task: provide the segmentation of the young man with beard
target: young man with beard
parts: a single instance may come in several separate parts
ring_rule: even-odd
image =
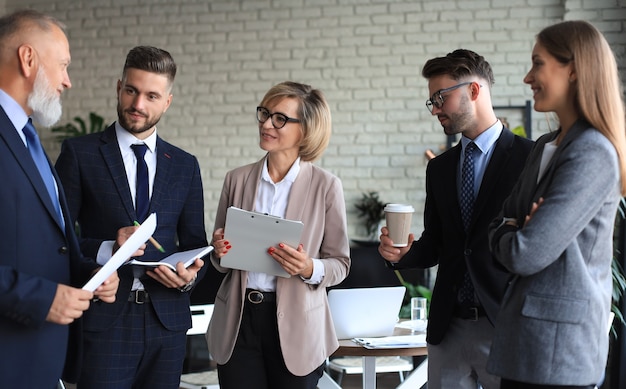
[[[168,52],[154,47],[139,46],[129,50],[121,79],[117,82],[118,120],[103,132],[66,140],[56,165],[67,194],[72,223],[77,221],[80,228],[80,242],[83,253],[96,257],[100,264],[110,259],[116,230],[123,226],[131,226],[136,221],[142,223],[149,214],[156,212],[158,226],[153,236],[165,249],[164,254],[149,244],[140,260],[157,261],[175,252],[207,246],[204,219],[203,192],[198,161],[195,157],[168,143],[158,136],[156,125],[172,102],[171,91],[176,71],[176,64]],[[185,352],[186,332],[191,326],[189,293],[203,269],[203,261],[199,258],[187,269],[179,262],[175,273],[163,265],[149,272],[142,267],[123,266],[119,271],[120,285],[115,304],[109,305],[96,302],[85,316],[85,349],[83,366],[77,388],[102,389],[178,388]]]
[[[428,389],[475,389],[479,382],[484,389],[499,389],[499,378],[486,372],[486,363],[494,331],[494,323],[505,290],[511,275],[496,265],[489,249],[487,230],[489,223],[496,217],[520,174],[532,146],[532,141],[513,135],[497,118],[492,107],[491,92],[494,78],[491,66],[483,57],[471,51],[459,49],[443,57],[434,58],[426,62],[421,73],[428,80],[429,98],[425,103],[432,115],[437,115],[446,135],[461,134],[461,140],[457,145],[429,162],[426,174],[426,200],[424,214],[424,230],[419,240],[414,241],[414,234],[409,234],[409,246],[402,248],[393,247],[386,228],[382,229],[379,252],[395,268],[425,268],[439,265],[430,308],[427,333],[429,367]]]
[[[30,10],[24,10],[0,18],[0,176],[3,182],[0,187],[0,287],[0,377],[4,388],[54,388],[65,368],[75,367],[78,348],[70,342],[78,339],[69,332],[80,334],[77,320],[89,307],[92,297],[98,297],[103,305],[114,301],[119,279],[116,273],[94,292],[79,289],[99,267],[96,263],[81,256],[70,218],[62,186],[42,148],[30,119],[43,126],[52,126],[61,116],[60,94],[71,85],[67,70],[70,60],[69,44],[61,23],[52,17]]]

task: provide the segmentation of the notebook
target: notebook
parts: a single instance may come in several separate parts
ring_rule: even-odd
[[[392,335],[398,318],[406,288],[402,285],[392,287],[357,288],[339,289],[333,289],[328,292],[329,305],[337,337],[341,339],[388,336]]]
[[[245,210],[232,206],[227,209],[224,237],[232,246],[228,253],[221,258],[220,263],[223,267],[264,273],[287,278],[291,276],[267,253],[268,248],[283,242],[293,247],[298,246],[303,228],[303,223],[299,221],[288,220],[273,216]]]

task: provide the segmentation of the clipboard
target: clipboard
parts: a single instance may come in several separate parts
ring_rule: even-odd
[[[257,272],[288,278],[291,276],[267,253],[268,248],[283,242],[295,248],[299,244],[304,224],[300,221],[295,221],[251,211],[244,210],[232,206],[227,209],[224,236],[232,246],[228,253],[222,257],[220,262],[222,266],[235,269]]]

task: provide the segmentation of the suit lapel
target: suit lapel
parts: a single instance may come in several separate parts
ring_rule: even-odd
[[[303,220],[304,208],[303,204],[309,204],[308,196],[311,192],[312,178],[312,166],[310,162],[304,162],[300,161],[300,170],[294,182],[289,195],[290,199],[286,209],[285,216],[286,219],[295,220]]]
[[[159,205],[165,192],[165,188],[169,185],[169,179],[173,155],[168,144],[159,137],[157,137],[156,148],[157,157],[156,172],[149,207],[149,213],[153,212],[157,209],[162,209]]]
[[[31,156],[24,143],[21,139],[12,123],[6,115],[3,109],[0,106],[0,119],[2,123],[0,127],[0,136],[7,144],[10,150],[30,181],[34,189],[50,215],[55,221],[58,227],[61,229],[57,214],[49,194],[38,170]],[[61,198],[62,187],[60,185],[60,181],[46,153],[47,158],[59,190],[59,198]],[[65,220],[70,220],[64,212]]]
[[[454,220],[456,225],[461,233],[464,233],[464,229],[463,225],[459,200],[459,190],[457,180],[459,172],[459,167],[462,162],[461,159],[461,151],[462,147],[460,142],[450,150],[450,156],[441,162],[445,162],[445,166],[441,166],[439,170],[439,175],[435,178],[429,178],[441,183],[442,186],[441,193],[434,193],[434,195],[439,197],[442,199],[450,199],[450,205],[449,209],[451,220]],[[430,184],[432,185],[437,186],[436,184]]]
[[[124,165],[115,133],[115,126],[111,125],[104,132],[101,137],[103,144],[100,148],[102,156],[114,182],[116,188],[122,201],[123,205],[131,220],[137,220],[136,213],[132,198]]]
[[[482,211],[487,204],[490,195],[493,191],[495,186],[502,174],[506,174],[507,163],[510,157],[510,149],[514,140],[514,135],[508,129],[504,128],[494,146],[494,150],[486,168],[474,206],[473,215],[470,224],[470,229],[476,221],[476,216],[482,214]]]
[[[264,158],[255,163],[253,167],[250,171],[248,175],[245,179],[244,186],[244,190],[242,191],[241,208],[247,210],[254,210],[256,194],[261,178],[261,174],[263,166],[267,157],[267,154]]]
[[[568,131],[564,138],[556,149],[542,176],[539,180],[536,186],[536,190],[533,197],[533,201],[535,201],[542,196],[547,187],[552,180],[552,177],[556,168],[556,162],[567,147],[575,139],[585,130],[591,126],[588,123],[582,120],[577,120],[574,124]],[[541,145],[541,154],[543,153],[543,145],[552,141],[558,136],[559,132],[546,136],[545,141]],[[537,177],[540,163],[542,158],[540,154],[539,158],[535,158],[536,171],[537,173],[533,177]]]

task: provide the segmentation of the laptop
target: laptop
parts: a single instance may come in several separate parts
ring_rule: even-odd
[[[328,293],[328,300],[336,334],[339,339],[349,339],[363,337],[373,337],[392,336],[397,321],[406,289],[404,286],[394,286],[392,287],[354,288],[342,289],[331,289]]]

